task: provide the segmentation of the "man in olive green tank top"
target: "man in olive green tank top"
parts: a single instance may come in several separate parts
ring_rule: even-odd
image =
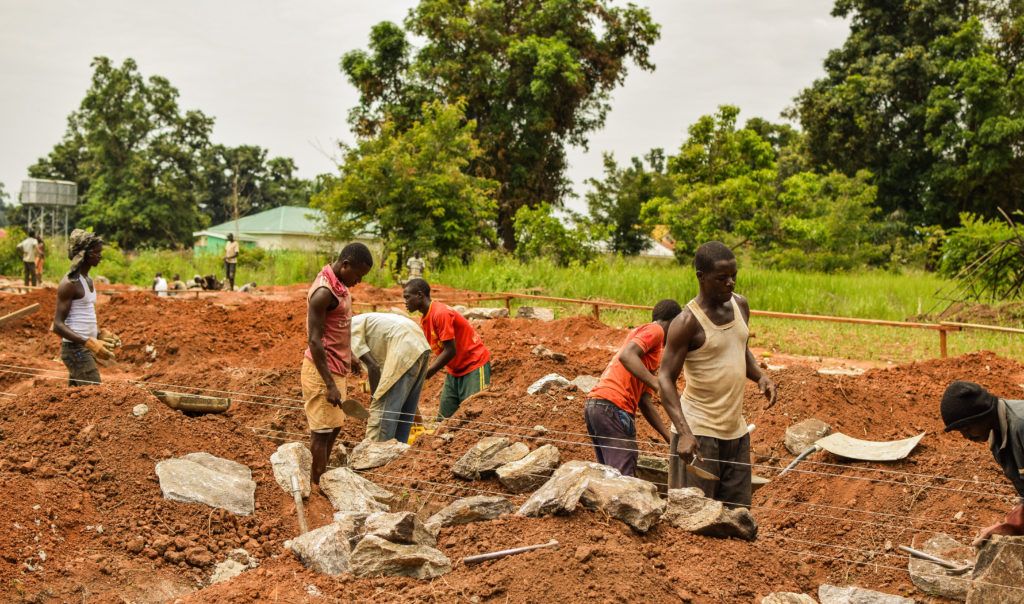
[[[750,309],[746,299],[734,293],[737,271],[736,259],[730,249],[720,242],[710,242],[698,247],[694,261],[700,292],[672,322],[669,328],[659,373],[660,397],[672,424],[672,461],[668,488],[700,487],[707,496],[733,507],[749,507],[752,495],[749,436],[742,411],[744,386],[746,379],[753,381],[768,400],[768,408],[775,403],[776,388],[771,379],[762,374],[747,344]],[[698,478],[685,471],[684,463],[692,463],[719,479],[713,480]],[[681,398],[675,387],[681,370],[685,372],[686,385]]]

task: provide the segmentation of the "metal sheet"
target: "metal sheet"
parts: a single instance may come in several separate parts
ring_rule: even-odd
[[[893,461],[905,458],[918,444],[925,434],[923,431],[920,435],[909,438],[895,441],[869,441],[853,438],[842,433],[835,433],[818,440],[815,444],[828,451],[838,456],[846,458],[867,461]]]

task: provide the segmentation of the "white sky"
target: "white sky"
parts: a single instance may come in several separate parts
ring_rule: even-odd
[[[269,148],[271,154],[293,157],[303,177],[334,170],[329,158],[338,140],[352,141],[345,117],[358,98],[337,67],[343,52],[367,46],[369,27],[382,20],[401,21],[415,0],[305,0],[301,2],[272,2],[268,0],[177,0],[173,2],[114,0],[0,0],[0,180],[15,200],[28,166],[47,153],[64,133],[67,114],[76,109],[89,84],[91,58],[105,54],[119,64],[127,56],[135,59],[144,75],[162,74],[179,90],[181,107],[199,109],[216,119],[213,141],[230,145],[254,144]],[[602,175],[601,152],[612,151],[621,162],[657,146],[674,152],[692,121],[727,102],[742,107],[741,120],[757,115],[775,120],[798,92],[822,73],[821,63],[829,49],[840,46],[849,31],[845,22],[831,17],[832,0],[634,0],[649,7],[655,20],[662,25],[662,36],[651,52],[657,70],[651,74],[632,68],[624,86],[616,91],[605,129],[590,136],[590,152],[570,148],[570,177],[582,194],[584,179]],[[582,199],[569,204],[582,209]]]

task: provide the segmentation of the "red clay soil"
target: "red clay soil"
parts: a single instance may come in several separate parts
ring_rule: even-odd
[[[125,343],[116,368],[102,371],[106,383],[97,387],[67,389],[56,336],[47,331],[53,314],[53,289],[0,297],[0,315],[37,301],[43,309],[0,329],[0,437],[0,601],[250,602],[255,601],[333,601],[694,602],[753,601],[774,590],[815,592],[820,583],[852,584],[922,598],[912,585],[896,545],[917,543],[939,531],[967,541],[976,528],[995,522],[1008,507],[1012,491],[983,447],[942,432],[936,403],[950,379],[972,379],[1007,397],[1023,395],[1024,365],[986,353],[873,370],[856,377],[821,377],[808,360],[772,374],[780,386],[779,403],[769,411],[754,388],[747,389],[747,420],[758,424],[752,438],[757,473],[774,480],[755,495],[753,512],[761,527],[754,543],[701,538],[661,524],[642,536],[602,514],[583,510],[566,517],[535,519],[512,517],[442,530],[438,547],[453,560],[453,572],[433,581],[319,576],[303,568],[282,545],[297,529],[291,500],[273,481],[268,458],[280,441],[304,439],[304,420],[299,409],[298,367],[305,343],[303,290],[296,287],[261,297],[227,294],[209,299],[159,299],[141,292],[101,298],[100,322],[120,334]],[[480,333],[494,354],[493,396],[477,398],[397,461],[363,475],[401,495],[398,507],[427,515],[458,497],[491,492],[521,503],[493,478],[469,483],[452,477],[450,466],[476,440],[491,433],[508,434],[534,447],[549,442],[559,447],[563,459],[593,459],[582,417],[583,394],[571,391],[528,397],[525,387],[546,373],[598,375],[626,333],[583,317],[546,323],[507,319],[479,323]],[[156,461],[198,450],[248,464],[258,485],[255,514],[246,517],[162,499],[154,470]],[[880,441],[927,433],[909,459],[891,464],[852,463],[819,453],[779,480],[777,471],[793,457],[781,445],[786,426],[816,416],[851,436]],[[236,392],[231,411],[219,416],[189,417],[166,408],[144,388]],[[260,567],[225,583],[205,588],[213,566],[238,546],[260,558]],[[459,560],[467,555],[552,540],[561,547],[466,567]],[[331,508],[321,496],[312,497],[308,512],[311,527],[329,523]],[[643,450],[662,456],[666,450],[646,423],[638,421]],[[435,409],[441,378],[428,382],[421,407],[426,416]],[[537,359],[529,352],[537,343],[569,356],[565,363]],[[398,290],[376,291],[360,286],[355,299],[393,300]],[[362,423],[347,423],[342,437],[350,446],[362,438]],[[149,405],[149,414],[135,419],[130,410],[140,402]],[[349,386],[364,403],[367,397],[354,383]]]

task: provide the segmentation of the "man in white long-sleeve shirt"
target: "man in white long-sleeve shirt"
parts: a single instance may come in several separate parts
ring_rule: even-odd
[[[353,317],[351,327],[351,347],[353,355],[366,367],[372,393],[369,418],[367,422],[366,437],[371,440],[384,441],[394,438],[407,443],[425,377],[430,355],[430,348],[419,325],[410,319],[393,313],[363,313]]]

